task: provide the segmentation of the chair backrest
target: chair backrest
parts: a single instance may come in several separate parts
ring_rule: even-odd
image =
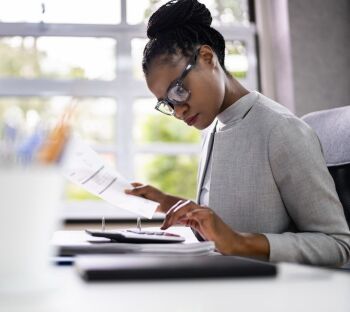
[[[318,136],[321,143],[327,166],[334,180],[337,192],[344,209],[345,216],[350,227],[350,106],[344,106],[346,107],[335,108],[311,113],[304,116],[302,118],[310,127],[314,129]]]

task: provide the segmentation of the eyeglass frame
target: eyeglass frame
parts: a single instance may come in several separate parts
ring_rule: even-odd
[[[174,106],[176,105],[180,105],[187,101],[191,95],[191,91],[183,87],[183,81],[191,70],[193,69],[196,64],[198,55],[200,50],[200,48],[198,48],[191,58],[187,65],[180,76],[180,77],[171,82],[168,88],[166,94],[168,95],[163,99],[158,101],[155,107],[155,109],[162,113],[170,116],[174,116],[175,112],[175,110]],[[177,85],[180,86],[188,92],[188,95],[186,99],[180,102],[175,100],[169,99],[168,94],[171,88],[172,88]],[[163,104],[165,104],[170,107],[173,111],[174,112],[169,114],[165,112],[160,110],[159,107]]]

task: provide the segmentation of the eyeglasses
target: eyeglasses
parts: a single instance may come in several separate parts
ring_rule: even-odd
[[[183,81],[192,68],[195,66],[200,49],[197,50],[193,55],[182,73],[179,78],[178,78],[171,83],[167,90],[167,95],[165,99],[161,100],[156,104],[155,109],[159,111],[164,114],[173,116],[175,112],[175,105],[179,105],[185,103],[189,98],[191,94],[190,90],[187,90],[183,85]]]

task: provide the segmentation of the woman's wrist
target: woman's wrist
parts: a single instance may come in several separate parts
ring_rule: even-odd
[[[170,208],[174,205],[180,200],[182,200],[182,198],[181,198],[163,193],[161,197],[159,202],[160,204],[160,212],[167,213]]]
[[[240,251],[240,255],[243,256],[251,257],[256,258],[262,260],[269,260],[270,248],[270,246],[268,240],[265,235],[261,234],[246,233],[242,234],[241,233],[242,239],[242,247],[243,247]]]
[[[241,233],[233,232],[231,237],[224,242],[221,247],[219,243],[220,252],[225,255],[233,255],[246,257],[250,257],[262,260],[268,260],[270,251],[269,243],[265,235],[261,234]]]
[[[233,231],[229,235],[225,234],[225,238],[224,239],[220,238],[216,241],[216,247],[218,251],[224,255],[237,255],[237,256],[241,254],[245,248],[246,243],[245,242],[245,237],[244,237],[237,233]]]

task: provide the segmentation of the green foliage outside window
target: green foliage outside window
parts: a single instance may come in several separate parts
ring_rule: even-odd
[[[20,77],[25,73],[30,76],[39,76],[42,72],[40,64],[40,60],[44,57],[43,53],[39,52],[35,47],[31,48],[26,47],[22,46],[17,48],[11,46],[4,42],[0,42],[0,50],[1,54],[0,71],[1,75],[6,76],[15,76]]]
[[[171,156],[167,155],[156,155],[144,164],[143,173],[147,182],[159,188],[165,192],[182,197],[187,198],[194,199],[196,191],[196,179],[198,167],[198,157],[194,156],[182,155]],[[147,142],[180,143],[198,143],[200,140],[200,133],[196,129],[187,127],[183,123],[159,114],[149,116],[141,126],[143,131],[143,136],[142,141]]]
[[[150,184],[155,186],[167,193],[190,199],[195,199],[196,195],[196,184],[197,166],[198,162],[197,158],[185,155],[175,156],[166,156],[160,155],[155,157],[147,163],[145,171]]]
[[[199,131],[193,128],[190,128],[182,122],[178,121],[171,117],[159,113],[156,115],[152,115],[147,117],[144,123],[141,125],[142,129],[142,141],[146,143],[160,142],[169,143],[198,143],[200,140],[200,135]]]
[[[70,200],[80,201],[85,200],[101,200],[100,198],[86,191],[85,191],[79,186],[75,184],[71,183],[67,183],[65,189],[65,191],[66,197]]]
[[[40,51],[37,47],[37,38],[31,38],[30,44],[26,43],[27,38],[22,38],[21,43],[14,46],[11,45],[9,39],[3,39],[0,43],[0,54],[1,58],[0,67],[0,75],[3,76],[29,78],[44,77],[54,79],[61,78],[65,78],[62,74],[55,71],[51,71],[43,70],[43,63],[47,57],[46,52]],[[68,78],[73,79],[85,78],[85,71],[83,68],[75,66],[70,66],[68,73]]]

